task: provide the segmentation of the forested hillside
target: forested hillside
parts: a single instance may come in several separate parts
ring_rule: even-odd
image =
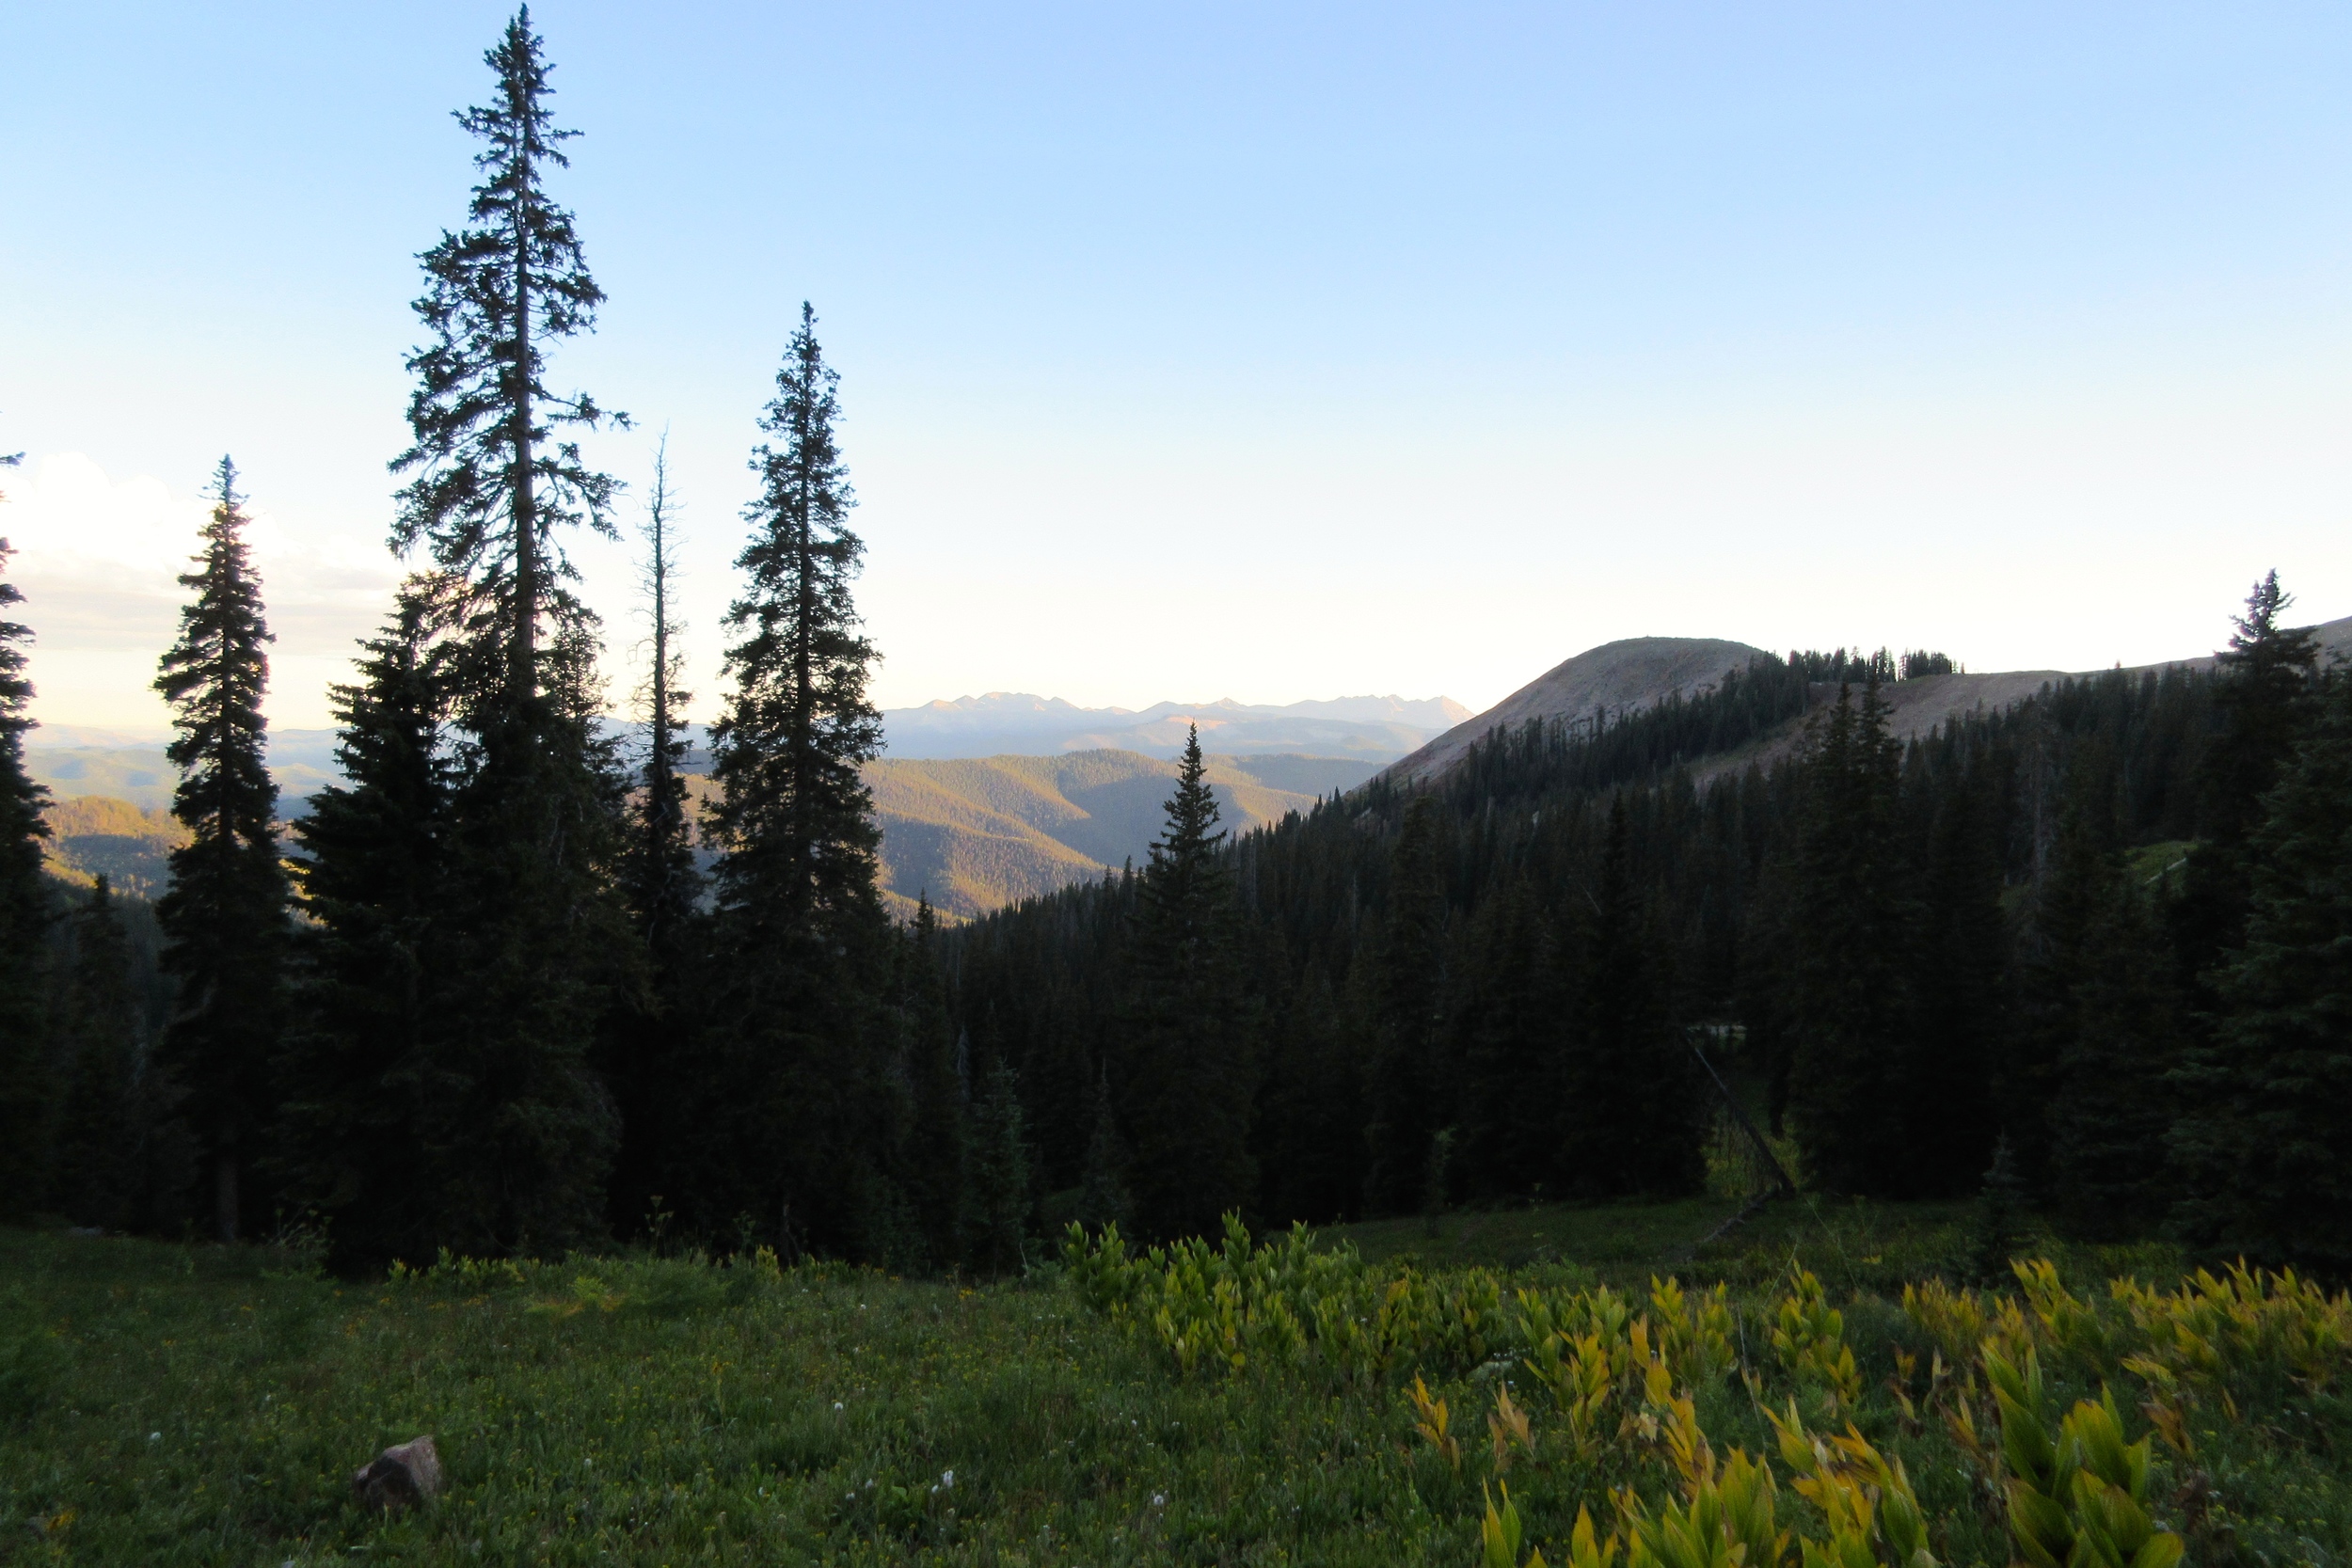
[[[878,759],[864,766],[881,837],[882,885],[895,914],[907,920],[924,896],[944,915],[964,919],[1145,860],[1178,766],[1126,750],[1095,750],[1047,757],[999,756],[965,761]],[[1291,812],[1308,810],[1323,796],[1364,783],[1375,765],[1341,758],[1268,754],[1209,757],[1207,777],[1227,820],[1248,828],[1269,825]]]
[[[2316,637],[2286,629],[2276,579],[2259,587],[2218,663],[2055,679],[2012,708],[1962,711],[1905,742],[1893,730],[1909,688],[1949,679],[1942,655],[1758,655],[1703,692],[1596,722],[1541,720],[1486,736],[1420,790],[1389,779],[1201,853],[1201,873],[1230,883],[1231,901],[1204,913],[1185,955],[1216,1013],[1159,1025],[1249,1042],[1232,1055],[1250,1090],[1198,1133],[1228,1151],[1222,1202],[1272,1218],[1318,1220],[1524,1196],[1690,1191],[1719,1104],[1708,1067],[1746,1084],[1813,1183],[1836,1191],[1906,1196],[1975,1194],[1993,1171],[2090,1237],[2181,1228],[2199,1242],[2343,1265],[2348,1233],[2284,1193],[2334,1192],[2352,1134],[2341,1098],[2296,1110],[2283,1084],[2339,1070],[2342,1034],[2291,1070],[2266,1053],[2344,993],[2327,958],[2282,952],[2331,896],[2314,863],[2316,816],[2352,685],[2321,672]],[[1050,1189],[1103,1189],[1106,1150],[1168,1113],[1134,1084],[1155,964],[1152,899],[1173,850],[1142,874],[1009,909],[949,939],[952,1005],[976,1056],[1018,1070]],[[1129,1157],[1131,1214],[1154,1235],[1187,1223],[1197,1173],[1139,1171]]]

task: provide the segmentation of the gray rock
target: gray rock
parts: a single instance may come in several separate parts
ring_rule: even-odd
[[[412,1508],[439,1494],[445,1483],[432,1435],[426,1434],[383,1450],[372,1463],[354,1473],[353,1485],[362,1504],[387,1511]]]

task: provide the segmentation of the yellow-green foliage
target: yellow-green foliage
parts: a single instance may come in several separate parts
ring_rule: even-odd
[[[1999,1407],[2011,1537],[2023,1560],[2034,1568],[2173,1568],[2185,1550],[2180,1537],[2156,1526],[2149,1499],[2150,1440],[2127,1444],[2112,1397],[2078,1402],[2052,1436],[2038,1356],[2029,1352],[2021,1370],[1989,1348],[1983,1364]]]
[[[2329,1294],[2292,1272],[2249,1271],[2242,1262],[2218,1276],[2201,1269],[2173,1292],[2157,1291],[2128,1278],[2114,1281],[2109,1294],[2125,1310],[2139,1338],[2125,1365],[2165,1388],[2183,1386],[2226,1395],[2232,1379],[2283,1377],[2309,1394],[2326,1394],[2341,1381],[2352,1357],[2352,1294]]]
[[[1302,1229],[1259,1247],[1235,1222],[1217,1250],[1197,1243],[1128,1260],[1114,1231],[1094,1242],[1073,1230],[1065,1257],[1081,1291],[1183,1373],[1295,1370],[1361,1386],[1404,1376],[1418,1449],[1467,1481],[1477,1466],[1456,1414],[1473,1392],[1432,1388],[1445,1375],[1486,1381],[1486,1475],[1510,1477],[1538,1499],[1551,1484],[1613,1498],[1618,1529],[1567,1550],[1640,1568],[1938,1568],[1930,1522],[1904,1462],[1857,1425],[1867,1393],[1848,1319],[1814,1272],[1792,1264],[1779,1296],[1742,1312],[1723,1285],[1701,1291],[1653,1276],[1646,1304],[1609,1289],[1520,1288],[1503,1301],[1495,1276],[1478,1270],[1435,1276],[1367,1266],[1349,1250],[1318,1251]],[[2343,1381],[2352,1308],[2297,1276],[2239,1270],[2192,1275],[2171,1292],[2119,1278],[2103,1300],[2072,1293],[2049,1260],[2015,1264],[2016,1292],[1977,1292],[1929,1280],[1905,1287],[1901,1311],[1934,1348],[1922,1387],[1917,1354],[1897,1346],[1887,1403],[1912,1436],[1932,1425],[1962,1460],[2010,1537],[2009,1556],[2034,1568],[2171,1568],[2184,1547],[2150,1488],[2152,1433],[2185,1460],[2196,1452],[2190,1414],[2203,1400],[2227,1419],[2265,1387],[2325,1395]],[[1780,1528],[1773,1463],[1733,1446],[1722,1461],[1700,1410],[1744,1388],[1803,1507]],[[1480,1541],[1490,1561],[1537,1562],[1510,1493],[1488,1498]],[[2046,1362],[2095,1391],[2052,1425],[2041,1370]],[[2133,1379],[2150,1426],[2132,1441],[2109,1383]],[[1824,1432],[1808,1432],[1801,1402],[1826,1418]]]
[[[1829,1411],[1851,1406],[1860,1398],[1862,1379],[1851,1350],[1843,1340],[1843,1315],[1828,1305],[1824,1290],[1815,1275],[1800,1268],[1791,1270],[1789,1293],[1779,1302],[1771,1339],[1784,1368],[1800,1380],[1819,1386]]]
[[[1466,1271],[1437,1280],[1402,1267],[1388,1275],[1367,1268],[1350,1249],[1318,1250],[1303,1226],[1259,1246],[1237,1218],[1229,1216],[1221,1247],[1193,1238],[1130,1259],[1114,1225],[1091,1240],[1074,1224],[1063,1247],[1065,1263],[1083,1298],[1130,1332],[1163,1350],[1180,1374],[1239,1373],[1254,1369],[1320,1367],[1345,1380],[1370,1385],[1391,1372],[1422,1365],[1473,1366],[1486,1357],[1506,1332],[1500,1283],[1486,1271]]]

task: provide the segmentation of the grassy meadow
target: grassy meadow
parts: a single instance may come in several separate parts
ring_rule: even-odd
[[[0,1231],[0,1561],[111,1563],[1496,1563],[1722,1564],[1745,1528],[1744,1564],[1986,1563],[2036,1560],[2010,1539],[2007,1481],[2021,1475],[2057,1498],[2057,1559],[2162,1568],[2169,1531],[2195,1562],[2341,1564],[2352,1554],[2344,1301],[2305,1291],[2178,1291],[2180,1269],[2162,1256],[2056,1254],[2056,1276],[1999,1294],[1900,1291],[1954,1252],[1955,1212],[1780,1204],[1694,1261],[1686,1253],[1727,1206],[1701,1202],[1464,1215],[1355,1228],[1340,1238],[1193,1247],[1142,1261],[1098,1244],[1000,1284],[898,1280],[850,1267],[631,1256],[519,1265],[454,1262],[365,1282],[326,1277],[292,1253]],[[451,1487],[421,1513],[386,1518],[352,1500],[348,1475],[383,1447],[429,1431],[437,1436]],[[1703,1514],[1716,1548],[1684,1563],[1673,1542]],[[2113,1433],[2074,1406],[2111,1387]],[[2112,1296],[2111,1274],[2157,1287]],[[1668,1266],[1689,1290],[1652,1293]]]

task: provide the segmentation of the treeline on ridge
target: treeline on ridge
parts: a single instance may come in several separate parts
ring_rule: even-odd
[[[2288,628],[2276,575],[2258,586],[2217,663],[2060,679],[2009,711],[1968,714],[1904,744],[1889,734],[1888,685],[1953,669],[1941,654],[1762,656],[1707,689],[1637,712],[1494,732],[1424,787],[1381,781],[1217,850],[1232,908],[1201,940],[1236,999],[1202,1031],[1238,1029],[1253,1086],[1247,1113],[1192,1133],[1228,1151],[1204,1166],[1127,1167],[1133,1217],[1148,1235],[1189,1229],[1220,1206],[1265,1219],[1324,1222],[1452,1203],[1694,1191],[1721,1101],[1700,1057],[1745,1086],[1820,1185],[1838,1192],[1920,1198],[1977,1193],[1993,1166],[2086,1237],[2180,1233],[2194,1244],[2341,1268],[2352,1262],[2336,1192],[2352,1148],[2352,1101],[2297,1091],[2352,1062],[2344,1036],[2296,1022],[2351,1000],[2321,949],[2292,954],[2312,919],[2341,921],[2307,856],[2344,854],[2319,800],[2352,809],[2337,756],[2352,683],[2320,667],[2311,635]],[[1004,911],[949,936],[953,1006],[977,1055],[1018,1069],[1048,1189],[1100,1191],[1097,1151],[1171,1113],[1147,1094],[1119,1095],[1139,1019],[1133,948],[1151,869]],[[1726,764],[1808,713],[1801,745]],[[1202,1169],[1237,1173],[1212,1193]]]

